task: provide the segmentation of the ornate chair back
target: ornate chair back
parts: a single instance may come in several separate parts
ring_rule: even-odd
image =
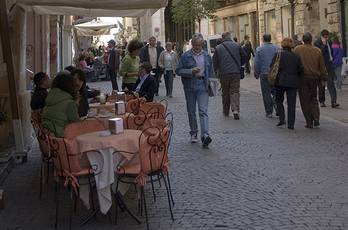
[[[72,142],[77,136],[88,133],[100,131],[104,131],[105,129],[103,125],[97,120],[84,120],[84,121],[76,123],[69,124],[64,130],[64,134],[65,138]]]
[[[141,168],[141,172],[145,174],[150,174],[163,169],[164,165],[167,161],[167,150],[170,133],[168,125],[161,129],[156,126],[150,126],[144,130],[140,136],[139,141],[139,156]],[[158,133],[153,133],[147,136],[146,135],[146,131],[150,129],[157,129]]]
[[[131,99],[127,101],[126,110],[127,113],[130,113],[139,109],[140,106],[146,102],[146,99],[144,98],[134,98],[136,99]],[[130,95],[125,95],[128,96]]]

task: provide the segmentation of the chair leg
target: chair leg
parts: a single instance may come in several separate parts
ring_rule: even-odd
[[[49,171],[50,159],[48,158],[46,158],[47,164],[47,177],[46,182],[48,185],[49,177]]]
[[[73,190],[74,190],[72,186],[71,185],[71,184],[68,185],[70,196],[70,210],[69,225],[69,230],[71,230],[72,220],[72,204]]]
[[[156,194],[155,196],[154,186],[152,181],[152,179],[153,181],[152,176],[150,176],[151,184],[153,193],[154,201],[156,201]]]
[[[56,216],[55,225],[55,229],[57,229],[58,213],[58,206],[59,192],[59,188],[60,184],[59,186],[58,182],[56,182],[56,186],[55,191],[56,194],[55,194],[56,210]]]
[[[167,176],[168,184],[170,195],[172,201],[173,207],[175,203],[174,202],[172,194],[171,186],[169,176],[169,172],[167,169]]]
[[[94,213],[95,210],[94,199],[93,194],[91,180],[89,177],[88,179],[90,190],[91,197],[92,203],[92,207]],[[93,217],[96,219],[96,216]]]
[[[43,178],[43,172],[44,170],[43,163],[41,160],[40,175],[40,188],[39,199],[41,199],[42,193],[42,184],[44,179]]]
[[[144,186],[141,186],[141,196],[144,202],[145,215],[146,219],[147,226],[147,230],[149,230],[149,225],[147,212],[146,201],[145,195]]]
[[[115,221],[114,225],[118,224],[117,223],[117,207],[119,202],[118,193],[118,187],[120,175],[119,177],[118,175],[116,183],[115,198]]]
[[[172,211],[170,197],[169,190],[167,184],[167,183],[164,178],[165,178],[163,174],[162,175],[164,180],[165,188],[166,186],[168,200],[169,206],[170,211],[172,220],[174,221],[174,219]]]

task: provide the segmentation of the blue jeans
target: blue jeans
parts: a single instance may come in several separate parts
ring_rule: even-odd
[[[335,66],[335,70],[337,78],[337,81],[336,86],[337,90],[341,90],[342,88],[342,79],[341,72],[342,66]]]
[[[260,76],[260,81],[262,94],[265,110],[266,113],[268,114],[272,114],[273,112],[273,106],[275,106],[275,90],[274,86],[271,85],[268,80],[268,75],[262,74]]]
[[[92,68],[84,70],[84,71],[86,74],[90,73],[90,79],[91,81],[94,80],[95,75],[95,71],[93,67]]]
[[[198,106],[199,114],[201,129],[201,138],[207,136],[209,136],[209,120],[207,112],[209,101],[209,93],[210,92],[206,91],[204,80],[196,80],[196,84],[194,89],[193,91],[189,91],[185,90],[185,96],[188,114],[189,123],[190,127],[190,135],[196,135],[198,132],[198,128],[196,114],[196,102],[198,102]]]
[[[174,75],[173,70],[168,70],[170,71],[166,71],[164,77],[166,90],[167,96],[170,95],[172,95],[173,87],[173,81]]]

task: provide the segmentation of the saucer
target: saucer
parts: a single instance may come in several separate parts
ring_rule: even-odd
[[[99,118],[103,118],[110,117],[114,114],[109,113],[107,114],[99,114],[97,117]]]

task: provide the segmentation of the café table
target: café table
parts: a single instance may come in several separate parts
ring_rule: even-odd
[[[112,200],[110,187],[115,181],[115,170],[118,165],[130,165],[139,163],[139,156],[138,152],[139,148],[139,137],[142,131],[136,130],[130,130],[124,129],[124,133],[106,136],[100,136],[100,132],[87,133],[76,137],[72,142],[73,145],[77,152],[86,152],[89,161],[95,172],[95,178],[97,190],[100,209],[102,213],[106,214],[112,205]],[[87,186],[80,186],[80,197],[84,202],[87,207],[89,207],[89,190]],[[125,187],[122,192],[122,186],[120,192],[124,194],[128,187]]]

